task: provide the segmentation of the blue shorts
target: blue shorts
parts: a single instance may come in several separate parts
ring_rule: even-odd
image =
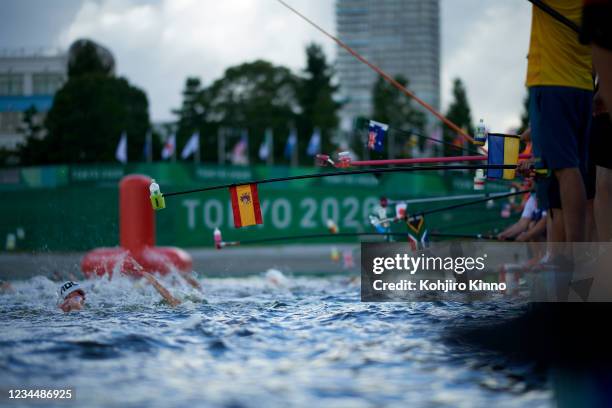
[[[547,168],[552,170],[568,168],[580,168],[586,186],[588,174],[587,168],[593,92],[576,88],[557,86],[534,86],[529,88],[529,111],[535,164],[536,168]],[[554,176],[538,180],[537,195],[544,209],[559,208],[561,203],[558,183]]]
[[[580,168],[585,171],[588,155],[588,143],[591,119],[593,92],[572,87],[550,86],[535,86],[529,88],[529,111],[534,155],[536,160],[536,167],[554,170],[566,168]]]

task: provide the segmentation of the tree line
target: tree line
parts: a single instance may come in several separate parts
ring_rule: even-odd
[[[300,163],[313,162],[306,154],[306,146],[316,127],[321,131],[321,151],[330,152],[335,148],[332,137],[339,127],[339,112],[343,104],[338,99],[338,88],[333,67],[327,59],[320,45],[312,43],[306,47],[306,66],[297,74],[287,68],[261,59],[227,68],[223,76],[206,85],[196,76],[187,78],[182,93],[182,105],[173,111],[176,118],[172,131],[176,134],[176,145],[180,149],[194,132],[199,132],[201,158],[205,161],[216,161],[218,157],[217,134],[222,128],[246,130],[249,136],[248,157],[255,158],[267,130],[272,129],[274,136],[273,154],[275,163],[288,163],[284,154],[285,144],[291,130],[295,129],[299,135],[297,149]],[[106,66],[96,53],[95,45],[84,43],[69,61],[67,82],[59,89],[43,124],[37,124],[34,119],[36,112],[32,107],[24,113],[22,129],[26,141],[16,151],[20,165],[70,163],[114,162],[117,143],[122,132],[127,132],[129,161],[142,161],[146,136],[152,129],[150,120],[148,99],[144,91],[131,84],[125,78],[115,77],[113,68]],[[425,134],[426,116],[411,100],[379,77],[372,89],[372,119],[390,124],[395,128],[411,130],[418,134]],[[447,113],[448,118],[472,133],[473,125],[465,89],[458,78],[453,87],[454,100]],[[162,143],[160,134],[152,133],[154,159],[159,160]],[[398,75],[397,80],[409,88],[409,79]],[[443,137],[447,140],[454,140],[454,134],[444,130]],[[228,148],[237,140],[230,139]]]

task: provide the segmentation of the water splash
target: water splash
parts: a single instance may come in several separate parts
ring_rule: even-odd
[[[80,282],[87,294],[87,306],[82,312],[65,314],[56,307],[58,284],[42,276],[13,283],[13,293],[0,294],[0,386],[76,387],[82,405],[94,407],[131,404],[137,406],[288,406],[351,406],[464,405],[539,406],[551,404],[551,394],[545,383],[533,385],[531,368],[506,365],[499,357],[487,355],[468,347],[450,346],[443,341],[444,329],[451,324],[463,324],[477,318],[503,312],[507,305],[461,305],[448,302],[412,304],[395,303],[373,304],[359,302],[359,279],[338,276],[321,278],[287,276],[274,269],[248,278],[198,279],[204,291],[193,289],[175,270],[159,280],[183,303],[175,309],[165,305],[156,291],[144,281],[115,274],[112,280],[101,278]]]

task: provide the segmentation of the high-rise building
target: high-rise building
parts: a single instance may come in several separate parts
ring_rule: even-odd
[[[24,112],[31,107],[35,108],[37,113],[33,119],[41,123],[52,104],[54,95],[67,79],[67,69],[68,55],[63,53],[27,52],[20,51],[0,51],[0,147],[14,149],[24,138],[20,131]]]
[[[367,59],[392,76],[402,75],[409,80],[409,89],[436,109],[440,106],[439,66],[440,54],[439,0],[336,0],[336,19],[337,33],[340,39]],[[341,96],[346,103],[342,112],[342,118],[345,128],[355,116],[361,115],[370,116],[372,109],[372,89],[377,79],[376,73],[342,49],[338,49],[337,64]]]

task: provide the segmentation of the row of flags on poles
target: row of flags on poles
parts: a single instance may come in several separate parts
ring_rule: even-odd
[[[237,164],[248,164],[248,133],[243,131],[239,140],[232,149],[231,153],[232,163]],[[199,132],[195,132],[189,139],[183,148],[180,155],[181,159],[187,159],[194,155],[199,155],[200,147],[200,136]],[[258,156],[260,160],[264,161],[268,159],[273,152],[273,134],[271,129],[267,129],[265,134],[264,139],[258,150]],[[319,128],[315,128],[307,146],[306,154],[312,157],[321,152],[321,132]],[[284,150],[284,157],[291,160],[297,149],[298,138],[296,129],[292,129],[287,139]],[[125,164],[128,160],[127,147],[127,134],[124,130],[121,135],[120,139],[116,148],[115,156],[118,161]],[[176,150],[176,135],[173,134],[167,138],[162,148],[161,157],[164,161],[174,157]],[[148,158],[152,157],[152,138],[150,133],[146,135],[143,156]]]
[[[199,152],[200,144],[200,137],[199,132],[195,132],[190,138],[185,145],[180,155],[182,159],[186,159]],[[174,156],[176,148],[176,135],[172,134],[166,141],[163,146],[161,154],[162,159],[165,160],[169,159]]]
[[[199,152],[199,133],[195,132],[190,138],[184,147],[181,153],[181,158],[186,159],[194,154]],[[127,163],[128,158],[127,134],[124,130],[121,135],[115,153],[115,158],[122,163]],[[162,149],[161,154],[162,159],[167,160],[173,156],[176,148],[176,135],[171,135],[166,141]],[[152,138],[150,133],[147,133],[143,150],[143,156],[147,158],[152,158]]]

